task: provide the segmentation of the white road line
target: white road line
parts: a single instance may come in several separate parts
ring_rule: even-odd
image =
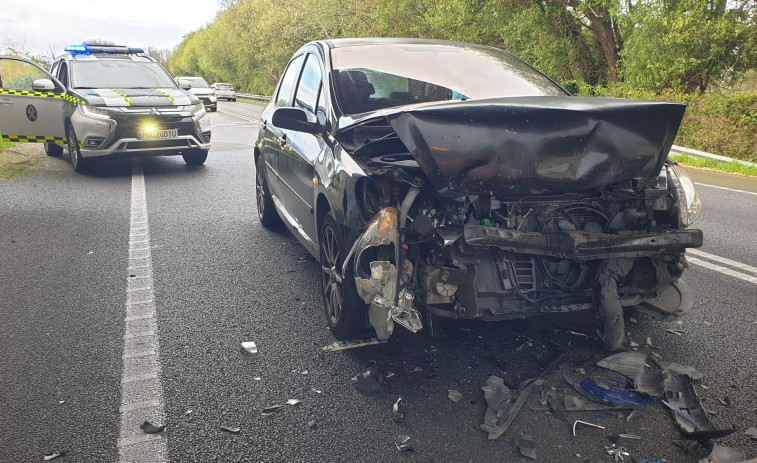
[[[724,264],[753,274],[757,275],[757,267],[755,267],[729,259],[705,252],[695,249],[687,249],[687,255],[691,254],[706,259]]]
[[[687,262],[695,264],[730,276],[752,283],[757,284],[757,276],[753,276],[747,275],[725,267],[714,264],[692,257],[687,257]]]
[[[749,191],[736,189],[714,185],[696,182],[694,183],[698,186],[702,186],[707,187],[724,190],[734,192],[757,196],[757,193]]]
[[[257,123],[258,123],[258,120],[253,118],[236,113],[228,111],[229,110],[218,109],[219,112],[235,117],[252,122]]]
[[[120,417],[120,431],[117,445],[120,463],[143,462],[164,463],[168,461],[167,442],[161,434],[145,434],[140,428],[141,423],[148,421],[156,425],[164,425],[166,420],[164,414],[156,314],[156,306],[154,298],[145,184],[141,158],[135,158],[133,162],[129,254],[138,254],[142,257],[128,257],[128,266],[126,282],[125,320],[121,401],[119,409]],[[140,299],[135,301],[135,293],[139,293]],[[141,261],[136,265],[131,264],[136,260]]]

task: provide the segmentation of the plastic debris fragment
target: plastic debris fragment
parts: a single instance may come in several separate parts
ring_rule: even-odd
[[[662,378],[661,370],[655,362],[648,359],[650,353],[645,350],[631,351],[611,355],[597,362],[598,366],[611,370],[624,375],[632,380],[636,391],[657,398],[662,397],[663,393]]]
[[[193,412],[194,411],[190,409],[185,412],[185,416],[190,416]]]
[[[313,420],[309,420],[307,424],[310,429],[316,429],[317,427],[316,422]]]
[[[745,431],[744,434],[745,435],[753,439],[757,440],[757,428],[753,427],[751,427]]]
[[[503,416],[510,405],[510,401],[512,394],[509,388],[504,384],[504,380],[497,376],[492,375],[486,380],[485,385],[481,388],[484,392],[485,398],[487,402],[487,408],[484,419],[484,423],[479,427],[491,436],[496,432],[498,425],[498,419]]]
[[[630,453],[623,447],[619,447],[615,444],[613,444],[604,448],[608,455],[614,456],[614,461],[624,461],[626,457],[630,457]]]
[[[593,378],[585,378],[580,384],[582,390],[591,396],[606,402],[618,404],[643,406],[652,404],[653,400],[649,398],[632,396],[628,390],[620,389],[611,387],[605,388],[599,387]]]
[[[398,400],[394,403],[393,408],[393,412],[395,413],[399,413],[400,404],[402,400],[401,396],[400,398],[396,399]]]
[[[603,426],[599,425],[579,420],[576,420],[573,425],[572,430],[573,435],[575,438],[576,434],[576,428],[578,424],[584,425],[585,426],[592,427],[604,430],[607,429]]]
[[[150,434],[156,434],[162,432],[166,427],[166,425],[158,426],[156,426],[151,423],[147,421],[145,421],[140,425],[140,429],[142,429],[145,433]]]
[[[267,407],[262,410],[261,413],[262,416],[269,416],[279,411],[283,406],[281,405],[273,405],[268,407]]]
[[[536,454],[536,445],[531,435],[523,435],[517,439],[516,444],[518,448],[521,455],[528,458],[535,460],[537,459]]]
[[[411,438],[405,435],[401,435],[396,438],[395,444],[396,448],[401,452],[412,451],[414,450],[414,446],[408,443]]]
[[[659,366],[671,372],[688,376],[693,380],[697,380],[701,379],[705,376],[693,367],[682,365],[674,362],[658,361]],[[706,389],[706,386],[702,386],[702,387]]]
[[[666,329],[666,332],[672,334],[679,336],[681,336],[686,333],[684,332],[686,331],[674,329]]]
[[[254,341],[249,341],[247,342],[242,342],[241,345],[243,349],[244,350],[251,354],[255,354],[258,353],[258,349]]]
[[[286,403],[287,405],[292,406],[298,405],[301,401],[297,399],[289,399]]]
[[[462,397],[462,393],[457,390],[453,389],[452,390],[448,390],[448,398],[454,402],[458,402]]]
[[[331,352],[362,347],[379,344],[385,343],[387,340],[380,340],[376,338],[370,338],[368,339],[357,340],[347,341],[336,341],[329,345],[323,347],[322,350],[326,352]]]
[[[353,385],[359,390],[363,392],[381,392],[384,388],[384,375],[380,373],[377,365],[375,365],[364,372],[356,375],[351,378]]]
[[[43,457],[43,461],[49,461],[58,458],[66,456],[66,452],[56,452],[54,453],[47,454]]]
[[[738,448],[724,447],[714,444],[711,452],[707,457],[700,459],[698,463],[742,463],[746,458],[744,451]]]
[[[237,427],[221,426],[220,427],[221,430],[236,434],[237,432],[238,434],[241,430],[241,429]]]

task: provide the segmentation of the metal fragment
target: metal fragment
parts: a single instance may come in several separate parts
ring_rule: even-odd
[[[448,398],[454,402],[458,402],[462,397],[462,393],[457,390],[453,389],[454,390],[448,390]]]
[[[241,342],[242,349],[246,351],[251,354],[255,354],[258,353],[258,349],[254,341],[249,341],[247,342]]]
[[[576,435],[576,428],[577,424],[581,424],[587,426],[597,428],[604,430],[606,429],[604,426],[598,425],[591,423],[579,420],[576,420],[573,425],[572,430],[574,438]]]
[[[60,457],[64,457],[66,454],[66,452],[56,452],[54,453],[48,454],[43,457],[43,461],[49,461]]]
[[[241,429],[237,427],[221,426],[220,427],[221,430],[236,434],[237,432],[238,434],[241,430]]]
[[[372,345],[381,344],[386,342],[386,340],[380,340],[377,338],[369,338],[369,339],[346,341],[336,341],[329,345],[323,347],[322,350],[326,352],[331,352],[344,350],[363,347]]]

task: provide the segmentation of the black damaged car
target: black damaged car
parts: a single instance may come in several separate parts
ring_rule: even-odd
[[[328,321],[337,338],[350,338],[370,326],[381,340],[391,336],[396,323],[416,333],[429,315],[464,319],[505,320],[539,314],[585,310],[589,320],[597,319],[601,337],[608,349],[619,349],[624,338],[623,308],[636,307],[669,319],[692,309],[692,291],[680,278],[686,266],[685,249],[702,245],[702,231],[686,228],[700,215],[701,205],[695,186],[685,171],[667,158],[685,111],[684,105],[658,102],[573,96],[522,60],[498,49],[462,43],[401,39],[343,39],[308,43],[294,55],[261,119],[255,151],[257,212],[263,225],[272,228],[285,224],[321,264],[323,297]]]

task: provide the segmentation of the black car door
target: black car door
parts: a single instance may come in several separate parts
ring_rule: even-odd
[[[282,148],[279,163],[282,174],[282,181],[286,182],[288,198],[292,213],[310,242],[315,242],[317,233],[315,221],[313,217],[314,207],[314,195],[316,178],[314,165],[319,154],[325,147],[322,135],[286,130],[287,142]],[[301,76],[295,92],[294,106],[311,113],[319,118],[322,124],[325,120],[325,108],[321,90],[322,86],[322,66],[317,56],[311,53],[307,56]]]
[[[281,80],[273,101],[263,114],[261,121],[263,125],[261,154],[267,173],[267,178],[269,189],[277,206],[283,213],[283,219],[291,224],[290,202],[287,190],[281,180],[281,164],[279,160],[283,149],[287,144],[288,132],[273,125],[271,116],[277,107],[292,107],[294,90],[300,76],[305,56],[304,53],[292,59]]]

